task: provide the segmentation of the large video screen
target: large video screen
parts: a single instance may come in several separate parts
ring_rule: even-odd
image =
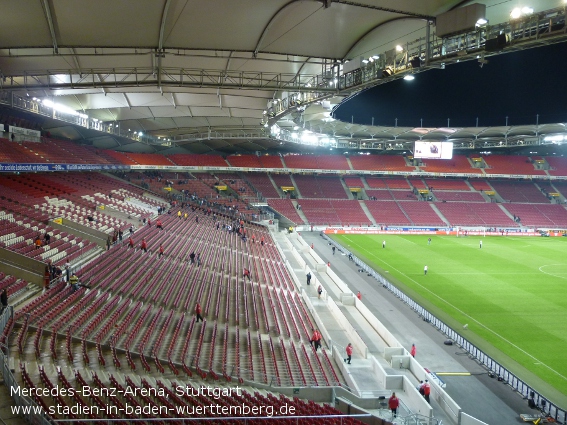
[[[453,152],[453,142],[425,141],[416,141],[414,148],[414,158],[444,159],[451,159]]]

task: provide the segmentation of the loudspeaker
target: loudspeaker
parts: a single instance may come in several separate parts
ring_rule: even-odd
[[[421,64],[421,61],[419,57],[413,57],[415,58],[411,58],[410,61],[412,68],[419,68]]]
[[[486,40],[485,45],[485,51],[495,51],[502,50],[505,46],[507,43],[507,39],[506,34],[500,34],[495,38]]]

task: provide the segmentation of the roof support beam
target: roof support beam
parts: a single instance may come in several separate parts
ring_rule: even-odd
[[[43,0],[44,11],[46,15],[46,17],[50,32],[53,46],[54,54],[58,54],[58,48],[53,21],[49,4],[49,0]]]
[[[132,109],[132,106],[126,94],[127,93],[122,93],[125,100],[129,109]]]
[[[267,33],[271,27],[277,16],[285,9],[292,4],[300,0],[291,0],[279,9],[270,19],[268,23],[265,27],[257,43],[253,53],[253,57],[256,58],[260,48]]]
[[[166,0],[162,14],[162,18],[160,28],[158,46],[158,52],[161,52],[163,49],[164,33],[168,10],[171,2],[171,0]]]

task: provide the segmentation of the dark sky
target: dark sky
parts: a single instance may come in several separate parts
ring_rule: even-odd
[[[477,117],[479,126],[504,126],[508,117],[508,125],[536,124],[536,115],[539,114],[539,123],[567,122],[567,42],[530,49],[524,51],[497,55],[486,58],[490,62],[481,68],[476,60],[449,65],[444,70],[436,69],[418,73],[413,81],[397,80],[362,92],[335,110],[335,118],[350,122],[353,116],[356,124],[371,124],[373,116],[375,125],[393,126],[397,117],[397,126],[419,127],[422,118],[424,127],[445,127],[449,117],[451,127],[475,126]]]

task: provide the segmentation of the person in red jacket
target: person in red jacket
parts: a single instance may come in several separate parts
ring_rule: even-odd
[[[164,249],[162,245],[163,244],[160,244],[159,251],[159,258],[164,255]]]
[[[134,248],[134,242],[132,238],[133,237],[129,237],[128,247],[130,248]]]
[[[362,297],[360,291],[358,291],[357,296],[357,297],[360,301]]]
[[[248,278],[250,282],[251,280],[251,274],[249,270],[245,268],[244,269],[243,276],[245,281],[246,278]]]
[[[313,347],[314,345],[315,351],[317,351],[317,349],[321,347],[321,342],[322,336],[318,330],[316,329],[312,329],[313,332],[312,335],[310,342]]]
[[[197,303],[195,309],[196,319],[197,317],[196,322],[199,322],[199,320],[203,321],[203,319],[201,315],[202,310],[200,305],[201,304]]]
[[[431,387],[427,379],[424,383],[423,385],[424,395],[423,393],[425,400],[429,403],[430,403],[430,399]]]
[[[159,218],[156,223],[156,228],[161,229],[159,230],[163,230],[163,227],[162,222]]]
[[[389,408],[391,411],[394,418],[397,416],[397,410],[399,406],[399,400],[396,396],[394,391],[388,401],[388,404]]]
[[[351,364],[351,359],[353,351],[353,347],[351,343],[349,343],[346,348],[346,352],[347,358],[343,360],[347,363],[350,364]]]
[[[415,358],[416,352],[416,348],[415,344],[412,344],[412,346],[410,352],[411,356]]]
[[[140,245],[141,250],[144,250],[142,251],[147,252],[147,243],[144,238],[143,240],[142,238],[141,247]]]

